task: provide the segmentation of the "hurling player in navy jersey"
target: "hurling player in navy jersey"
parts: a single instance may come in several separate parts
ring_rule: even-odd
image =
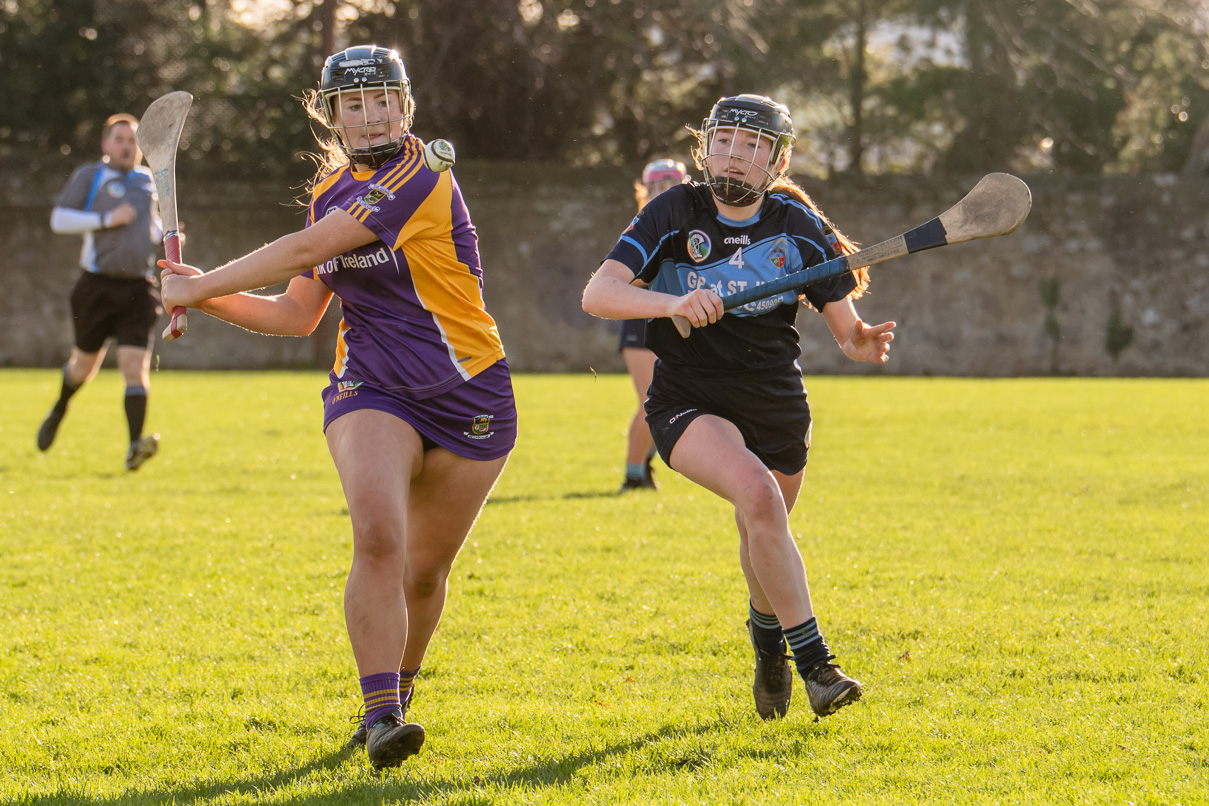
[[[659,357],[645,410],[655,444],[667,465],[733,504],[739,536],[740,560],[749,593],[748,625],[755,655],[754,698],[758,714],[767,720],[787,713],[793,680],[785,645],[804,681],[812,711],[823,717],[860,698],[862,686],[839,669],[816,621],[803,561],[790,532],[788,517],[801,489],[811,435],[811,416],[801,374],[799,336],[794,325],[800,297],[821,313],[842,350],[852,360],[885,363],[895,324],[865,325],[852,304],[869,283],[865,269],[725,312],[721,296],[795,272],[856,248],[831,225],[805,193],[785,176],[795,136],[788,109],[764,96],[744,95],[719,99],[702,125],[694,157],[705,181],[674,187],[650,202],[635,219],[585,287],[583,310],[600,318],[649,318],[647,344]],[[685,317],[695,329],[682,339],[669,316]]]
[[[619,341],[619,348],[638,397],[638,407],[628,427],[626,471],[620,492],[638,489],[658,489],[651,466],[655,451],[649,428],[646,424],[644,407],[656,357],[645,345],[646,320],[641,318],[623,321]],[[685,163],[666,158],[650,162],[644,168],[640,182],[634,182],[635,199],[639,211],[651,200],[673,186],[689,181]]]
[[[444,608],[450,569],[515,444],[517,423],[509,370],[496,324],[484,308],[477,236],[452,171],[433,173],[422,158],[424,143],[410,131],[415,106],[402,60],[394,50],[365,44],[327,58],[318,91],[308,92],[307,109],[333,136],[320,142],[326,154],[312,188],[306,227],[209,273],[161,261],[164,305],[194,307],[226,321],[268,334],[303,335],[313,332],[333,295],[339,299],[341,315],[334,365],[324,392],[324,432],[346,497],[352,528],[353,556],[345,591],[345,619],[365,706],[364,718],[348,744],[365,747],[374,767],[394,767],[419,750],[426,736],[422,726],[404,720],[414,692],[413,683]],[[242,293],[288,280],[287,291],[274,297]]]

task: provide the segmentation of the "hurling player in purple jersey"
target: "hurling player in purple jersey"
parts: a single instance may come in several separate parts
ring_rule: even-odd
[[[623,322],[619,340],[619,348],[638,397],[638,406],[628,428],[626,470],[620,492],[639,489],[659,489],[650,466],[656,450],[646,423],[644,405],[651,381],[656,355],[645,346],[646,319],[631,319]],[[635,199],[639,211],[652,199],[671,187],[689,181],[685,164],[671,159],[659,159],[646,164],[640,181],[634,183]]]
[[[667,465],[733,504],[739,535],[740,559],[749,592],[748,623],[755,659],[753,691],[757,713],[766,720],[787,714],[794,679],[786,654],[787,644],[816,715],[825,716],[859,699],[863,688],[835,665],[814,613],[804,565],[787,520],[802,486],[811,433],[810,413],[798,358],[801,353],[795,319],[801,298],[820,311],[844,354],[855,361],[886,362],[894,322],[868,327],[852,306],[869,281],[864,270],[724,313],[721,295],[818,264],[856,247],[834,229],[806,194],[784,175],[795,138],[788,109],[764,96],[743,95],[720,99],[702,124],[694,157],[706,181],[676,186],[651,201],[638,215],[589,282],[583,296],[584,311],[607,319],[648,318],[647,345],[659,356],[645,409],[655,444]],[[695,328],[682,339],[669,317],[684,316]]]
[[[409,131],[415,107],[403,63],[395,50],[357,45],[326,59],[319,90],[308,94],[307,110],[334,135],[322,143],[326,157],[314,182],[306,227],[211,272],[161,261],[164,305],[192,307],[239,326],[268,334],[305,335],[313,331],[334,294],[342,313],[330,383],[324,391],[324,431],[347,499],[353,534],[353,557],[345,592],[346,625],[359,672],[366,713],[349,745],[364,745],[374,767],[395,767],[422,747],[424,728],[404,719],[414,691],[413,684],[444,607],[450,569],[516,442],[516,414],[509,371],[496,325],[484,309],[477,237],[452,172],[435,173],[424,166],[422,141]],[[285,281],[288,289],[276,297],[245,293]]]

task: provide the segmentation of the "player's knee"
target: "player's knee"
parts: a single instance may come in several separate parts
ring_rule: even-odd
[[[735,497],[736,517],[750,529],[772,522],[779,522],[785,520],[785,505],[780,490],[775,481],[769,474],[755,475],[744,481]]]
[[[402,533],[386,522],[369,522],[354,527],[354,555],[356,559],[377,565],[402,565],[405,558],[405,544]]]
[[[410,565],[404,575],[404,587],[408,597],[424,599],[444,590],[447,583],[449,571],[449,567],[429,568],[417,568]]]

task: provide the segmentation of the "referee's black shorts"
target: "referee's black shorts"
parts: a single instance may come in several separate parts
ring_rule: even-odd
[[[660,455],[669,465],[673,448],[691,422],[702,415],[714,415],[727,420],[738,428],[748,448],[769,468],[787,475],[794,475],[803,469],[807,463],[812,425],[810,409],[801,375],[794,367],[773,376],[758,379],[721,377],[715,373],[706,377],[671,369],[660,360],[656,366],[648,400],[645,405],[648,424]]]
[[[109,277],[85,271],[81,274],[71,294],[71,305],[76,348],[86,353],[97,353],[108,338],[113,337],[119,345],[150,349],[159,307],[151,280],[147,278],[130,279]]]

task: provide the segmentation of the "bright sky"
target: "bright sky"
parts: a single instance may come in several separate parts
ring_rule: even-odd
[[[251,27],[262,27],[269,21],[279,19],[291,11],[293,4],[288,0],[232,0],[231,5],[233,16],[238,20]]]

